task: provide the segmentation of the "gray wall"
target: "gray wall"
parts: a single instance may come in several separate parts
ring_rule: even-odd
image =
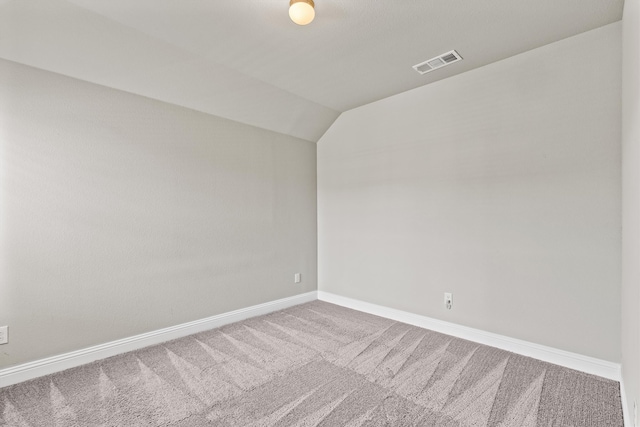
[[[414,90],[343,113],[318,143],[318,285],[321,290],[615,362],[620,361],[620,307],[621,197],[620,122],[621,24],[616,23]],[[442,303],[444,292],[454,292],[454,308],[447,312]]]
[[[622,176],[623,199],[622,206],[623,229],[622,248],[622,370],[624,385],[627,393],[628,407],[633,415],[633,401],[640,401],[640,0],[625,0],[623,23],[623,36],[622,123],[622,151],[623,155]]]
[[[10,344],[0,346],[0,367],[17,364],[305,292],[316,290],[316,144],[10,62],[0,61],[0,325],[10,325]],[[293,274],[302,272],[303,284],[293,284]]]

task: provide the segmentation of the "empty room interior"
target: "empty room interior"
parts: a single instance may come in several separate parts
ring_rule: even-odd
[[[0,0],[0,426],[380,426],[497,427],[640,426],[640,0],[486,0],[482,1],[248,0]]]

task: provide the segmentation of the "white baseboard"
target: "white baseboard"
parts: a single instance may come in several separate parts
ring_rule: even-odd
[[[157,344],[215,328],[252,317],[266,314],[304,303],[313,301],[317,299],[317,291],[298,295],[249,307],[174,326],[118,340],[63,354],[7,368],[0,370],[0,388],[89,363],[98,360]]]
[[[624,427],[635,427],[631,414],[629,410],[627,399],[623,378],[620,378],[620,387],[622,407],[624,423]]]
[[[0,370],[0,388],[89,363],[102,359],[204,331],[249,318],[270,313],[317,299],[383,317],[498,348],[558,365],[621,382],[622,403],[626,426],[631,426],[630,414],[621,377],[620,364],[615,363],[536,344],[407,312],[361,301],[321,291],[307,293],[245,308],[198,320],[71,352],[7,368]]]
[[[620,364],[533,343],[496,334],[427,317],[353,299],[322,291],[318,291],[318,299],[327,302],[431,330],[497,348],[576,370],[599,376],[617,381],[621,381],[621,368]]]

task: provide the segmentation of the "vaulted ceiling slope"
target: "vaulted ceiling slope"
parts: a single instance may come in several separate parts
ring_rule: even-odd
[[[316,0],[316,21],[305,27],[297,26],[288,19],[288,0],[0,0],[0,58],[17,62],[186,107],[316,142],[341,112],[475,68],[622,19],[623,0],[397,0]],[[465,60],[421,76],[412,69],[413,65],[455,48]]]

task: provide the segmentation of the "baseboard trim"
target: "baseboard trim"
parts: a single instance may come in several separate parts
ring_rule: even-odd
[[[308,293],[298,295],[248,307],[190,322],[98,345],[75,351],[7,368],[0,370],[0,388],[54,373],[113,356],[208,330],[249,318],[266,314],[316,300],[317,292],[313,291]]]
[[[633,427],[633,422],[631,418],[631,414],[630,414],[627,400],[626,391],[624,385],[624,381],[621,376],[620,383],[620,390],[622,407],[624,426],[627,427]]]
[[[621,368],[620,364],[537,344],[492,333],[395,309],[390,308],[318,290],[318,299],[327,302],[409,324],[497,348],[576,370],[599,376],[617,381],[621,381]]]
[[[630,426],[629,412],[619,364],[492,333],[362,301],[322,291],[311,292],[269,302],[142,334],[11,367],[0,370],[0,388],[29,380],[120,354],[201,332],[245,319],[266,314],[318,299],[338,305],[387,318],[519,354],[620,382],[623,411],[625,418],[625,425]]]

